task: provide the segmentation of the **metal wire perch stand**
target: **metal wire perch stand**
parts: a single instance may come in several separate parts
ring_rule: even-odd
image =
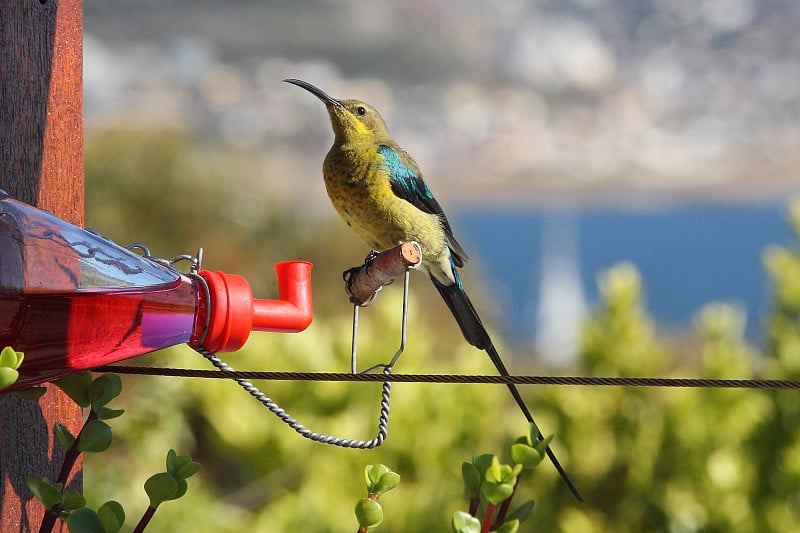
[[[374,438],[367,440],[348,439],[315,432],[307,428],[290,415],[273,400],[247,379],[231,376],[232,380],[239,384],[244,390],[300,435],[313,441],[346,448],[371,449],[380,446],[385,440],[388,434],[388,423],[390,408],[391,381],[383,381],[377,433]],[[203,248],[199,249],[196,256],[186,254],[167,260],[153,257],[146,245],[137,242],[125,247],[130,250],[139,250],[143,256],[155,262],[171,268],[176,268],[175,264],[181,261],[190,261],[190,269],[187,275],[193,278],[205,293],[209,302],[210,291],[206,280],[198,274],[202,262]],[[364,371],[363,373],[372,373],[380,369],[383,374],[391,374],[392,368],[404,350],[406,339],[407,315],[407,306],[409,279],[408,271],[405,271],[402,321],[400,346],[389,363],[376,365]],[[222,372],[235,374],[236,370],[203,346],[208,324],[206,323],[197,345],[191,347]],[[351,373],[356,373],[358,317],[359,304],[354,304],[352,345],[351,354]]]

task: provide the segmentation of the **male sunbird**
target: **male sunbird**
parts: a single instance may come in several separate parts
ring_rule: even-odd
[[[422,268],[428,275],[454,316],[467,342],[487,353],[499,373],[505,377],[509,374],[477,312],[464,289],[457,269],[464,266],[469,258],[456,239],[442,208],[429,189],[417,164],[392,138],[383,119],[372,106],[357,100],[336,100],[311,83],[296,79],[285,80],[310,92],[325,104],[331,121],[335,137],[333,145],[324,159],[323,172],[327,192],[335,209],[348,225],[375,250],[385,250],[411,240],[420,244],[423,254]],[[552,451],[547,447],[547,455],[577,500],[583,502],[582,498]],[[514,384],[507,384],[511,394],[528,421],[534,423],[532,415]],[[540,432],[537,438],[544,439]]]

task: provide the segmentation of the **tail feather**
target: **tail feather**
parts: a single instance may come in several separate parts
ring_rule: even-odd
[[[488,333],[470,299],[459,283],[445,285],[432,278],[434,284],[458,323],[465,338],[472,345],[485,351],[501,376],[508,376],[509,372],[494,346]],[[546,450],[547,455],[563,480],[578,502],[583,503],[583,499],[566,472],[549,446]],[[515,384],[509,382],[507,386],[512,396],[528,422],[536,425],[532,415]],[[537,436],[539,440],[545,439],[540,430]]]

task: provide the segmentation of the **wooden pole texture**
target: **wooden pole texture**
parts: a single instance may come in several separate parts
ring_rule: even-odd
[[[83,225],[83,175],[82,18],[82,0],[0,0],[0,188],[5,189],[12,197],[49,210],[59,217],[77,225]],[[33,499],[25,484],[25,476],[56,480],[64,453],[51,431],[55,422],[63,424],[74,434],[79,430],[82,420],[82,411],[56,388],[49,384],[47,393],[38,401],[22,400],[12,394],[0,395],[0,533],[17,533],[37,531],[44,512],[41,504]],[[69,485],[81,491],[82,473],[79,464]],[[66,526],[56,525],[56,531],[67,531]]]

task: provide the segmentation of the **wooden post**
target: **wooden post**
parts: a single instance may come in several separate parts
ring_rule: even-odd
[[[83,224],[83,175],[82,56],[82,0],[0,0],[0,187],[19,200],[50,210],[57,216],[77,225]],[[82,411],[54,386],[48,385],[48,392],[37,402],[22,400],[11,394],[0,395],[0,531],[11,533],[37,531],[44,511],[40,503],[33,499],[25,484],[25,476],[56,478],[63,458],[63,451],[52,433],[53,423],[59,422],[75,433],[81,428]],[[78,464],[77,473],[69,483],[74,488],[81,489],[82,475]],[[56,531],[67,531],[66,527],[56,526]]]

